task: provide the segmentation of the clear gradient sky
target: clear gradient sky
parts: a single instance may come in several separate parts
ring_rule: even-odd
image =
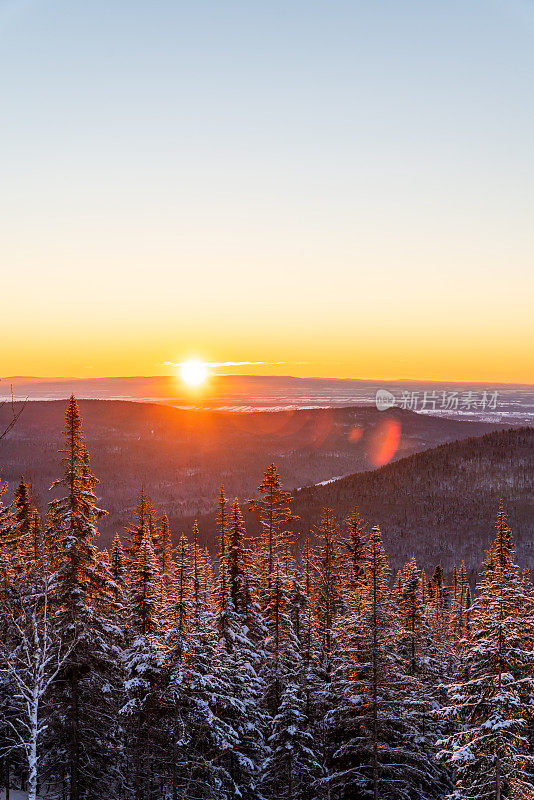
[[[169,373],[165,364],[196,355],[209,361],[260,361],[225,371],[369,378],[405,378],[534,382],[534,144],[534,2],[530,0],[378,0],[160,1],[112,0],[0,0],[1,164],[0,232],[2,257],[0,374],[89,376]]]

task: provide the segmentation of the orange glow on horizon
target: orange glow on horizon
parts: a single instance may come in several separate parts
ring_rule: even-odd
[[[520,314],[504,328],[440,329],[439,325],[406,323],[399,317],[386,318],[376,325],[362,313],[362,319],[353,324],[349,315],[328,315],[321,326],[309,328],[302,319],[299,325],[282,316],[272,335],[266,322],[247,318],[233,328],[231,322],[219,325],[216,318],[188,333],[182,324],[159,325],[149,319],[144,330],[132,334],[125,319],[123,327],[103,324],[90,334],[79,322],[66,320],[64,326],[48,319],[39,327],[38,317],[25,327],[13,323],[11,343],[2,356],[1,376],[70,377],[83,378],[178,375],[176,366],[166,366],[165,362],[183,363],[191,353],[201,353],[205,364],[232,362],[229,366],[210,368],[213,377],[224,374],[264,375],[371,380],[400,380],[534,384],[534,359],[528,319]]]
[[[331,333],[328,338],[332,348],[329,353],[326,340],[319,343],[312,340],[304,347],[292,340],[293,332],[287,331],[287,339],[274,342],[268,346],[250,336],[251,343],[246,353],[256,364],[213,369],[213,375],[276,375],[309,378],[354,379],[384,381],[406,380],[466,383],[493,383],[534,384],[534,358],[530,352],[531,340],[524,336],[513,348],[509,341],[488,341],[484,350],[472,341],[451,341],[447,344],[417,345],[412,341],[403,341],[398,337],[387,342],[373,341],[358,347],[358,335],[334,340]],[[177,336],[169,334],[165,341],[123,342],[116,336],[83,339],[73,335],[68,342],[46,334],[31,341],[23,333],[13,339],[13,345],[3,355],[0,377],[25,376],[44,378],[90,378],[177,375],[177,368],[164,366],[165,361],[176,356],[176,349],[172,344]],[[209,359],[224,361],[233,356],[241,360],[243,346],[227,336],[216,348],[206,338],[183,349],[200,351],[209,355]],[[215,341],[222,338],[214,334]]]

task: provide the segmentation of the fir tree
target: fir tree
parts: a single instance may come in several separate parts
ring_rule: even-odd
[[[428,594],[425,609],[426,620],[437,648],[441,649],[444,654],[450,652],[448,637],[449,631],[448,618],[444,587],[444,573],[441,565],[437,565],[428,584]]]
[[[170,601],[167,613],[169,628],[167,635],[167,640],[174,652],[174,659],[181,662],[186,651],[189,638],[193,604],[193,574],[191,560],[191,550],[189,542],[186,536],[182,534],[177,547],[173,586],[170,596]]]
[[[111,572],[116,583],[120,586],[124,585],[126,573],[124,552],[121,540],[118,534],[115,534],[112,545],[111,560]]]
[[[128,634],[129,643],[125,656],[126,681],[125,686],[126,701],[121,710],[127,734],[127,751],[130,756],[130,765],[128,771],[128,780],[133,789],[136,800],[158,797],[158,772],[161,768],[162,756],[158,728],[160,699],[158,687],[161,683],[163,656],[159,649],[157,635],[160,624],[160,570],[154,551],[147,520],[145,521],[142,538],[134,561],[131,567],[128,603],[128,616],[130,623]]]
[[[290,684],[284,690],[279,709],[271,724],[271,733],[268,739],[269,753],[262,767],[262,791],[273,800],[309,800],[317,797],[317,789],[312,786],[321,775],[321,767],[316,751],[316,745],[308,719],[304,712],[304,703],[298,694],[297,686]]]
[[[245,576],[246,572],[245,555],[245,529],[244,522],[237,498],[236,497],[231,510],[227,546],[227,574],[229,602],[233,613],[244,617],[245,607]]]
[[[214,631],[214,599],[213,578],[211,562],[208,551],[200,547],[198,541],[199,533],[198,524],[195,520],[193,527],[192,538],[192,582],[193,586],[192,595],[192,624],[194,637],[202,639],[205,632],[205,627],[209,629],[211,635]]]
[[[534,795],[534,786],[529,777],[534,765],[527,737],[528,721],[531,716],[534,690],[532,638],[534,622],[529,598],[525,594],[518,567],[514,562],[513,538],[501,504],[497,518],[497,533],[482,570],[478,586],[478,595],[473,605],[471,638],[465,660],[465,679],[448,686],[450,704],[440,712],[447,720],[460,723],[459,730],[440,742],[441,748],[440,757],[450,762],[455,769],[456,789],[452,797],[457,800],[467,797],[479,800],[502,800],[506,798],[526,798]]]
[[[306,612],[303,618],[302,647],[303,661],[310,665],[314,651],[315,627],[313,611],[314,607],[312,591],[314,578],[313,571],[313,560],[310,545],[310,537],[307,533],[305,543],[303,565],[303,586],[306,599]]]
[[[248,800],[260,800],[258,789],[260,766],[264,758],[265,714],[262,701],[266,694],[265,684],[259,673],[263,659],[263,649],[257,646],[264,631],[261,619],[257,617],[256,602],[253,593],[253,581],[250,572],[249,554],[243,518],[237,500],[233,504],[227,528],[226,560],[227,576],[227,611],[225,625],[225,648],[222,655],[222,674],[226,689],[220,712],[236,733],[237,739],[235,746],[226,752],[223,761],[236,787],[237,794]]]
[[[166,666],[169,679],[166,690],[167,708],[167,728],[170,734],[171,772],[171,788],[173,797],[207,798],[230,798],[237,794],[237,789],[224,762],[226,754],[239,744],[238,736],[229,721],[222,716],[228,690],[225,673],[222,667],[217,631],[212,605],[211,566],[204,551],[198,546],[198,528],[195,522],[190,553],[192,572],[191,622],[186,658],[175,649],[168,652]]]
[[[407,654],[409,661],[409,670],[411,675],[415,675],[418,670],[418,657],[420,653],[420,641],[423,633],[424,611],[421,593],[421,575],[416,563],[414,555],[409,563],[405,565],[402,571],[399,591],[398,602],[401,618],[401,624],[404,630],[407,641]]]
[[[136,557],[131,570],[131,579],[129,606],[132,629],[145,636],[156,632],[158,625],[159,613],[159,580],[160,576],[159,567],[153,549],[151,536],[146,523]]]
[[[355,506],[345,520],[345,526],[346,534],[343,540],[343,546],[345,550],[344,579],[345,577],[345,591],[352,594],[357,603],[362,591],[364,580],[366,541],[366,526],[365,522],[359,513],[358,507]]]
[[[469,609],[471,605],[470,588],[467,579],[464,562],[462,561],[460,570],[456,572],[456,583],[453,582],[453,592],[450,603],[449,618],[449,624],[451,639],[460,650],[463,648],[464,640],[468,633]]]
[[[219,629],[220,633],[223,637],[227,637],[228,593],[228,574],[227,549],[228,527],[228,502],[224,491],[224,487],[221,485],[219,493],[216,520],[216,540],[218,548],[217,600],[218,606],[218,613]]]
[[[66,416],[64,459],[64,476],[53,485],[66,487],[66,495],[54,505],[51,519],[52,557],[51,595],[54,609],[54,623],[62,631],[65,646],[71,651],[62,671],[62,680],[55,685],[56,708],[66,710],[50,722],[49,731],[51,735],[64,731],[62,743],[65,753],[70,800],[81,800],[99,790],[103,793],[118,777],[115,763],[116,729],[110,721],[117,717],[114,708],[118,666],[120,662],[119,632],[112,622],[116,585],[98,557],[94,539],[97,533],[96,522],[105,513],[97,507],[94,489],[97,482],[90,472],[81,419],[74,396],[69,401]],[[96,695],[102,699],[100,703],[93,702]],[[56,741],[56,756],[61,751]]]
[[[315,570],[313,592],[317,635],[320,639],[321,659],[327,672],[330,668],[333,645],[333,635],[336,617],[342,606],[342,585],[343,563],[341,537],[339,529],[334,520],[334,515],[332,509],[326,507],[323,511],[317,533],[319,541],[319,548],[314,557],[314,564]]]
[[[0,483],[0,573],[2,577],[2,581],[0,584],[0,589],[5,592],[16,573],[17,569],[20,565],[19,552],[19,539],[14,507],[13,503],[4,504],[2,498],[7,491],[8,483]]]
[[[164,758],[159,727],[160,719],[160,693],[159,689],[162,679],[163,655],[157,645],[157,638],[152,633],[143,633],[142,627],[146,627],[146,623],[141,617],[128,633],[128,644],[124,653],[124,669],[125,675],[123,704],[119,711],[124,733],[124,752],[125,760],[122,787],[130,789],[136,800],[155,800],[160,797],[160,774],[163,768]],[[136,620],[136,609],[134,605],[130,613],[131,619]]]
[[[329,774],[323,783],[332,796],[342,798],[368,797],[374,800],[399,800],[406,798],[423,800],[440,795],[446,785],[443,773],[425,754],[424,739],[421,734],[421,715],[417,700],[419,693],[418,681],[408,675],[397,649],[401,631],[389,591],[389,572],[379,528],[374,527],[368,541],[365,571],[365,584],[360,605],[355,610],[354,616],[343,621],[350,631],[336,659],[337,663],[331,694],[333,709],[326,715],[328,764]]]
[[[295,519],[291,511],[292,495],[288,492],[283,490],[279,474],[275,465],[271,464],[265,472],[263,480],[258,489],[261,495],[260,499],[251,501],[250,506],[251,510],[257,513],[259,517],[261,532],[259,552],[260,591],[265,604],[269,602],[272,578],[277,561],[281,561],[287,573],[291,560],[291,533],[284,529],[288,522]]]
[[[265,695],[264,683],[258,673],[259,659],[257,651],[248,637],[246,628],[240,628],[234,636],[234,646],[230,652],[224,651],[222,666],[225,690],[221,700],[220,715],[235,731],[236,741],[234,746],[226,750],[222,760],[236,788],[235,797],[247,800],[264,800],[259,787],[261,766],[265,757],[265,739],[268,717],[262,704],[262,700]]]
[[[261,673],[265,684],[265,699],[267,707],[270,713],[276,713],[280,703],[283,690],[288,681],[295,680],[300,670],[298,641],[295,636],[291,622],[291,611],[288,600],[287,580],[278,563],[271,580],[271,589],[269,601],[265,609],[264,618],[267,634],[264,643]]]
[[[322,694],[324,675],[321,665],[317,662],[316,656],[320,649],[317,642],[313,597],[314,573],[313,555],[310,546],[310,539],[309,534],[305,537],[301,580],[295,579],[295,586],[291,601],[292,621],[293,629],[297,642],[300,647],[299,660],[301,668],[300,683],[305,701],[305,712],[311,724],[317,724],[322,718],[324,710],[318,699]]]
[[[15,491],[14,497],[15,519],[17,529],[18,549],[22,555],[22,551],[33,551],[31,544],[31,534],[34,514],[34,510],[31,503],[28,487],[22,475],[20,481]]]
[[[171,589],[174,569],[173,550],[169,522],[167,515],[164,511],[161,519],[159,531],[157,539],[158,543],[158,554],[161,577],[162,594],[166,594]]]
[[[43,568],[47,561],[47,555],[40,517],[37,510],[33,509],[30,522],[30,526],[27,541],[27,562],[29,566],[35,568],[39,563]]]
[[[156,543],[156,515],[152,504],[145,491],[142,485],[134,512],[134,519],[130,525],[125,529],[125,541],[124,550],[127,562],[132,563],[135,559],[143,537],[145,528],[147,529],[151,537],[153,547]]]

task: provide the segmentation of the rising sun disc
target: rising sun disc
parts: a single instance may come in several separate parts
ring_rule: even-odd
[[[180,376],[184,383],[192,387],[200,386],[206,379],[208,375],[208,370],[206,364],[199,360],[189,360],[182,363],[180,367]]]

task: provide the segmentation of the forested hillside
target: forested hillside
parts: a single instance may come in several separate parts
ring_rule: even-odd
[[[238,501],[229,502],[222,487],[217,501],[215,556],[200,544],[197,525],[174,541],[166,513],[156,513],[148,495],[142,490],[127,529],[116,534],[110,551],[98,548],[98,527],[106,512],[97,505],[96,486],[77,402],[70,398],[54,494],[45,516],[39,515],[25,481],[18,482],[13,502],[0,503],[0,755],[4,786],[27,789],[29,800],[41,796],[56,800],[178,800],[443,800],[451,798],[526,800],[534,795],[532,704],[534,693],[534,592],[529,572],[516,563],[514,537],[502,503],[483,513],[492,517],[476,583],[470,581],[460,558],[449,572],[438,565],[429,573],[409,556],[400,570],[391,572],[380,528],[357,508],[322,508],[313,534],[298,541],[291,530],[297,504],[283,487],[276,465],[268,466],[249,506],[261,533],[251,539]],[[519,458],[524,460],[532,431],[510,431]],[[477,439],[465,449],[476,461]],[[495,453],[499,448],[499,434],[488,440]]]
[[[305,531],[315,524],[324,506],[333,507],[341,520],[356,502],[363,515],[381,526],[390,559],[397,567],[414,552],[420,563],[428,567],[440,562],[449,570],[460,557],[471,571],[478,569],[479,556],[490,544],[493,512],[502,497],[509,510],[521,562],[534,568],[534,428],[520,428],[497,432],[444,445],[403,459],[374,471],[353,475],[325,485],[305,488],[295,494],[295,511],[300,517],[299,525]]]
[[[98,494],[109,513],[101,522],[102,540],[110,544],[115,532],[128,523],[142,483],[157,507],[164,508],[176,527],[183,517],[196,516],[214,510],[219,484],[223,481],[230,496],[247,497],[252,495],[264,465],[276,460],[290,489],[366,469],[447,441],[488,432],[496,427],[481,423],[452,421],[400,410],[385,413],[369,407],[315,409],[264,413],[232,413],[182,410],[157,404],[91,400],[79,402],[95,470],[101,481]],[[65,402],[28,402],[14,429],[1,443],[0,456],[4,478],[12,487],[23,473],[38,505],[46,505],[50,498],[49,488],[57,473],[57,451],[60,446]],[[0,430],[10,421],[10,404],[0,407]]]
[[[496,432],[439,446],[371,471],[356,474],[320,485],[305,487],[294,492],[294,510],[299,519],[288,524],[301,541],[309,530],[313,534],[324,506],[331,506],[339,523],[356,503],[365,517],[380,524],[392,566],[397,569],[413,554],[426,569],[431,569],[439,562],[449,570],[458,559],[464,561],[471,579],[479,566],[479,554],[490,544],[493,510],[502,498],[509,509],[518,544],[518,552],[522,562],[534,567],[534,430],[529,427]],[[198,517],[201,540],[209,544],[215,524],[215,514]],[[255,535],[259,530],[256,516],[245,512],[247,528]],[[193,523],[192,517],[173,521],[176,528],[188,529]]]

